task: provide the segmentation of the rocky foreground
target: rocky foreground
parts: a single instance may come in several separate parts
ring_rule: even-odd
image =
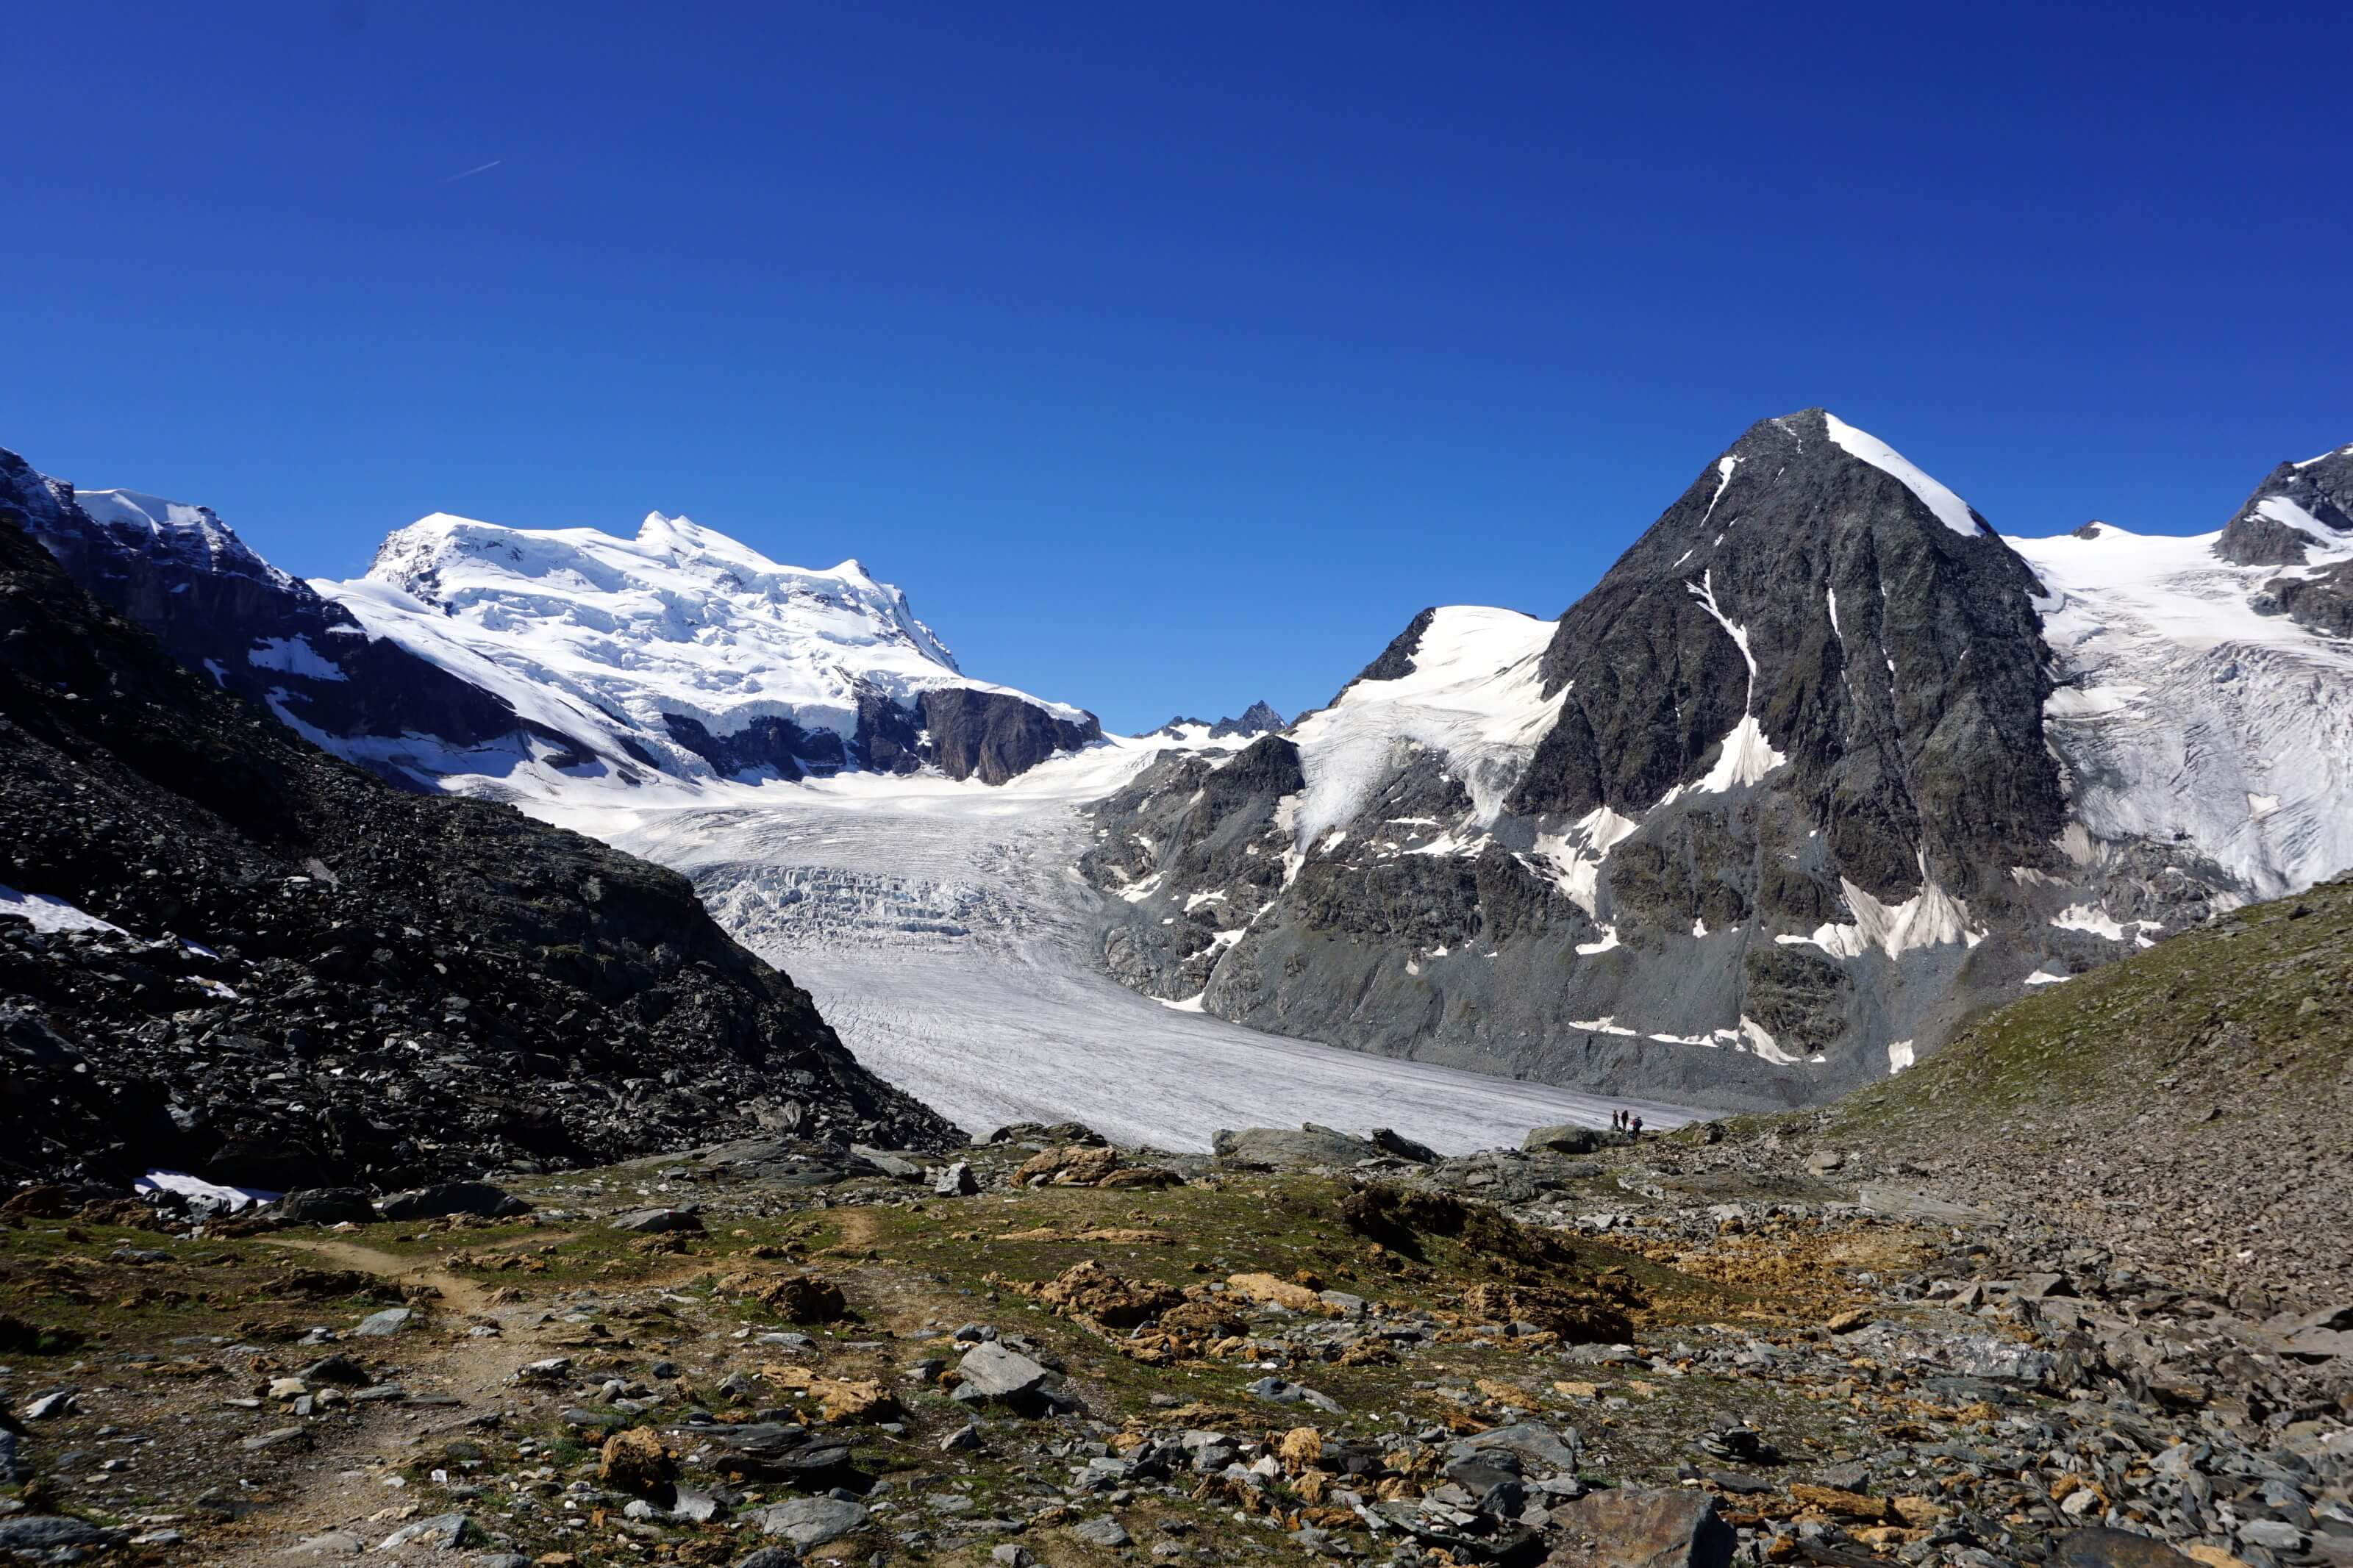
[[[0,1231],[0,1386],[15,1416],[0,1549],[34,1562],[792,1564],[1284,1561],[1300,1554],[1409,1564],[2064,1563],[2280,1568],[2353,1560],[2353,1303],[2316,1302],[2260,1321],[2124,1258],[2111,1241],[1962,1203],[1893,1159],[1839,1149],[1806,1121],[1690,1131],[1635,1145],[1581,1129],[1539,1130],[1524,1149],[1442,1161],[1395,1136],[1255,1131],[1222,1138],[1214,1157],[1111,1150],[1077,1127],[1009,1129],[984,1146],[928,1159],[766,1139],[595,1171],[427,1188],[384,1201],[328,1190],[237,1215],[20,1189]]]

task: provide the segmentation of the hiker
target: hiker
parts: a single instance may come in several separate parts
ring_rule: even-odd
[[[1630,1129],[1633,1136],[1639,1140],[1643,1125],[1642,1118],[1638,1114],[1631,1117]]]

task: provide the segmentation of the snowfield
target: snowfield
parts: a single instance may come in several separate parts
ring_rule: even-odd
[[[1047,763],[1003,787],[868,774],[738,794],[743,805],[643,810],[574,808],[521,800],[525,808],[687,873],[723,928],[804,984],[860,1060],[979,1136],[1010,1121],[1079,1120],[1118,1142],[1198,1151],[1218,1129],[1320,1122],[1359,1133],[1386,1125],[1450,1153],[1519,1142],[1530,1127],[1565,1121],[1606,1128],[1611,1110],[1630,1106],[1662,1130],[1699,1113],[1657,1103],[1612,1100],[1267,1036],[1203,1015],[1164,1006],[1097,972],[1092,962],[1096,896],[1073,869],[1089,831],[1077,805],[1109,792],[1155,755],[1159,743],[1121,739]]]
[[[2097,841],[2136,837],[2192,843],[2263,899],[2283,896],[2353,868],[2353,644],[2318,635],[2283,616],[2258,614],[2250,602],[2265,582],[2303,569],[2230,564],[2212,552],[2218,536],[2142,536],[2100,522],[2088,536],[2009,540],[2051,593],[2039,608],[2064,683],[2046,705],[2047,733],[2069,772],[2076,816],[2092,843],[2070,845],[2082,858],[2099,853]]]

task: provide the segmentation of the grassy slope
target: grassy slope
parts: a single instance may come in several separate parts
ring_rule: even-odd
[[[2005,1121],[2058,1117],[2080,1131],[2134,1125],[2155,1105],[2172,1109],[2158,1120],[2194,1125],[2211,1105],[2231,1118],[2295,1111],[2317,1100],[2345,1109],[2346,1078],[2353,1060],[2353,879],[2324,885],[2299,897],[2257,906],[2067,983],[2043,989],[1975,1023],[1919,1067],[1839,1103],[1831,1126],[1835,1134],[1862,1139],[1970,1138]]]

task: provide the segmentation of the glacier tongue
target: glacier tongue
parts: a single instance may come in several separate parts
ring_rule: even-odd
[[[1046,763],[998,790],[933,780],[842,779],[731,808],[572,811],[541,801],[527,807],[687,873],[723,926],[803,984],[860,1062],[978,1134],[1010,1121],[1078,1119],[1115,1140],[1202,1150],[1217,1128],[1323,1122],[1357,1131],[1386,1125],[1449,1152],[1517,1142],[1530,1126],[1566,1121],[1604,1127],[1611,1110],[1630,1104],[1654,1127],[1678,1126],[1694,1113],[1671,1105],[1615,1100],[1269,1036],[1139,994],[1096,971],[1094,894],[1071,870],[1090,830],[1073,808],[1149,761],[1158,747],[1124,741]]]

